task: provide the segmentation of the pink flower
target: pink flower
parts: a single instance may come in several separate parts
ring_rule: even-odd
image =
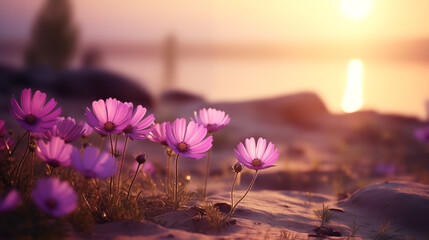
[[[147,138],[147,136],[146,136],[151,130],[150,126],[152,125],[155,119],[153,114],[148,115],[145,119],[144,116],[145,115],[147,110],[139,104],[134,111],[130,120],[128,124],[123,131],[124,131],[125,135],[129,137],[133,140],[136,139],[142,140]],[[133,104],[131,103],[125,103],[129,105],[131,109],[133,108]]]
[[[176,154],[186,157],[195,159],[199,159],[205,156],[206,152],[212,147],[212,143],[213,139],[212,136],[205,138],[207,133],[207,129],[202,125],[198,124],[191,120],[187,126],[186,123],[186,119],[180,118],[175,120],[172,124],[166,124],[166,139],[169,146]]]
[[[60,217],[68,214],[74,210],[77,206],[77,196],[74,190],[67,181],[61,181],[57,178],[52,177],[50,178],[40,179],[37,183],[32,192],[32,199],[39,209],[48,214],[54,217]]]
[[[70,157],[73,147],[73,146],[64,142],[65,141],[58,137],[52,137],[49,141],[45,143],[42,139],[38,141],[38,146],[36,150],[38,156],[44,161],[48,164],[54,167],[60,166],[64,167],[70,165]]]
[[[84,121],[80,121],[79,124],[80,125],[82,126],[82,137],[86,138],[90,136],[93,133],[94,129],[85,122]]]
[[[0,213],[6,212],[14,209],[18,206],[21,200],[21,197],[18,191],[14,189],[13,189],[2,199],[0,199]]]
[[[108,98],[106,101],[102,100],[94,101],[92,104],[92,112],[88,107],[85,114],[87,119],[88,124],[93,128],[99,133],[103,135],[108,135],[121,133],[127,126],[131,117],[132,111],[132,107],[129,105],[121,102],[116,99]]]
[[[19,123],[23,128],[29,131],[34,132],[44,132],[51,129],[56,123],[57,119],[61,113],[61,108],[54,109],[57,105],[56,101],[52,97],[46,104],[46,94],[39,91],[35,92],[33,98],[32,96],[31,89],[24,89],[21,93],[21,107],[18,103],[14,96],[11,97],[10,102],[10,110],[11,114]]]
[[[169,124],[168,122],[164,122],[160,124],[154,124],[154,125],[151,130],[152,131],[148,133],[147,138],[151,141],[157,143],[159,143],[165,146],[168,146],[166,138],[166,125]]]
[[[82,136],[83,130],[81,125],[77,124],[76,123],[74,119],[70,117],[66,118],[62,117],[59,117],[55,126],[50,130],[46,132],[42,133],[42,134],[46,139],[50,139],[54,136],[60,137],[62,139],[66,142],[72,142],[76,140]]]
[[[104,179],[110,177],[116,173],[116,167],[115,158],[111,157],[109,153],[105,152],[100,153],[99,149],[91,146],[87,146],[84,150],[82,155],[78,149],[74,147],[71,156],[71,165],[79,172],[87,178],[97,178]]]
[[[277,161],[279,157],[279,151],[270,141],[267,147],[267,142],[264,138],[259,138],[257,144],[253,137],[245,140],[245,146],[240,142],[234,150],[234,152],[239,162],[245,166],[251,169],[258,170],[273,167],[273,163]]]
[[[217,110],[213,108],[202,108],[204,109],[200,109],[198,115],[196,111],[194,113],[194,118],[197,123],[202,124],[206,127],[209,133],[215,132],[219,130],[225,126],[230,122],[230,118],[228,114],[227,116],[224,111]]]

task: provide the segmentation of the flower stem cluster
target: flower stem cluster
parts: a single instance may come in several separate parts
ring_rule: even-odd
[[[148,139],[163,146],[167,157],[165,185],[165,198],[168,206],[175,210],[183,206],[193,195],[185,190],[185,181],[180,181],[179,162],[184,158],[199,160],[207,155],[204,188],[202,199],[205,203],[207,196],[207,185],[210,173],[210,161],[213,142],[213,134],[227,125],[230,121],[229,115],[222,111],[211,108],[204,108],[194,113],[194,118],[187,122],[184,118],[178,118],[171,122],[155,123],[154,114],[147,114],[147,109],[142,106],[112,98],[96,100],[84,110],[86,121],[77,122],[71,116],[61,117],[61,111],[53,97],[48,101],[45,93],[37,91],[33,94],[31,89],[23,89],[19,102],[13,95],[10,99],[10,113],[25,131],[16,142],[5,126],[5,121],[0,120],[0,151],[7,151],[8,161],[0,161],[1,174],[0,185],[0,213],[9,212],[32,201],[43,214],[27,213],[47,219],[71,215],[70,219],[78,219],[82,216],[92,217],[93,222],[99,223],[140,217],[140,197],[145,195],[143,185],[144,179],[158,171],[148,160],[148,154],[142,153],[134,156],[135,168],[127,166],[127,148],[131,141]],[[231,190],[231,211],[220,220],[224,221],[232,215],[237,206],[249,192],[256,180],[259,171],[273,166],[279,157],[279,150],[271,143],[260,137],[256,143],[254,137],[238,144],[234,152],[238,161],[233,168],[235,174]],[[238,177],[244,167],[255,170],[252,180],[243,196],[234,204],[234,188]],[[172,175],[171,163],[174,158],[174,183]],[[94,133],[98,133],[99,139],[94,145]],[[144,178],[138,178],[140,172]],[[190,175],[184,178],[190,180]],[[102,145],[105,139],[107,144]],[[134,170],[132,175],[130,169]]]

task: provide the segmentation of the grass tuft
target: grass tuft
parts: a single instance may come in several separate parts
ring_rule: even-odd
[[[314,214],[319,218],[320,218],[321,222],[321,226],[325,226],[323,225],[330,220],[332,216],[332,212],[330,210],[329,206],[327,205],[322,204],[322,209],[317,210],[313,210]]]

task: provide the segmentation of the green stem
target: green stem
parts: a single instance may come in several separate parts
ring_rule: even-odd
[[[3,137],[3,141],[8,152],[8,160],[11,161],[12,159],[12,152],[8,143],[6,139],[4,138]]]
[[[113,176],[110,177],[109,186],[109,196],[112,196],[113,180]],[[114,150],[113,145],[112,135],[109,135],[110,142],[111,148],[111,152],[112,156],[115,160],[116,161],[114,154]]]
[[[27,130],[19,139],[16,143],[14,148],[13,149],[11,154],[13,155],[17,148],[19,144],[26,135],[30,133],[31,132]]]
[[[123,151],[121,158],[120,169],[119,168],[118,179],[118,192],[120,191],[121,179],[121,174],[122,170],[125,157],[126,149],[128,141],[128,137],[126,137],[125,140]]]
[[[103,141],[105,137],[105,135],[100,135],[101,137],[98,145],[98,149],[101,150],[101,146]]]
[[[16,173],[15,171],[14,182],[14,183],[17,182],[17,181],[19,174],[21,166],[26,158],[28,154],[29,151],[27,147],[26,151],[25,151],[23,156],[18,165],[15,169]]]
[[[230,217],[233,213],[238,204],[241,202],[251,189],[253,186],[257,177],[258,171],[259,170],[256,170],[251,182],[248,187],[245,193],[237,202],[231,209],[229,213],[224,219],[225,220]]]
[[[166,186],[167,188],[170,187],[171,179],[171,162],[172,150],[167,147],[166,150],[167,159],[166,180]]]
[[[111,148],[111,153],[112,157],[116,157],[114,155],[114,151],[113,142],[112,135],[109,135],[110,144]]]
[[[30,186],[32,185],[34,174],[34,163],[35,153],[33,150],[31,158],[31,171],[30,175],[31,173],[30,182]]]
[[[27,158],[29,151],[30,135],[28,135],[27,146],[23,156],[21,160],[16,168],[16,171],[14,179],[14,183],[19,182],[20,174],[22,171],[23,167],[23,163],[26,158]],[[28,132],[29,131],[25,132],[28,133]]]
[[[46,172],[48,176],[52,176],[53,174],[53,172],[49,164],[46,163],[45,165],[46,167]]]
[[[115,138],[114,153],[118,152],[117,151],[117,146],[118,142],[119,134],[117,134],[116,133]]]
[[[179,155],[177,154],[175,161],[175,190],[174,199],[175,209],[177,209],[179,204],[178,203],[178,163]]]
[[[127,197],[126,195],[126,199],[127,201],[129,196],[130,192],[130,191],[135,180],[138,173],[139,168],[141,164],[139,163],[133,178],[128,190]]]
[[[96,189],[99,196],[99,201],[101,204],[106,210],[107,213],[107,208],[105,206],[103,198],[101,193],[99,184],[97,184],[96,180],[92,178],[93,179],[88,179],[88,181],[91,180],[95,188]]]
[[[207,185],[210,168],[211,152],[211,148],[208,152],[207,159],[206,168],[205,181],[203,193],[203,200],[205,203],[207,196]]]
[[[233,200],[234,202],[233,197],[233,193],[236,181],[239,173],[237,171],[234,176],[233,182],[231,188],[231,195],[230,193],[231,197],[231,205],[230,205],[232,209],[233,204],[234,206]]]

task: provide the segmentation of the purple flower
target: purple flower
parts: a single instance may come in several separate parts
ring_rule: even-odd
[[[102,100],[94,101],[92,104],[92,112],[88,107],[85,114],[87,119],[88,124],[93,128],[100,134],[105,135],[117,134],[123,131],[128,124],[130,119],[131,119],[132,109],[129,104],[125,104],[120,101],[116,99],[108,98],[106,101]]]
[[[29,131],[34,132],[44,132],[51,129],[56,123],[57,119],[61,113],[61,108],[54,109],[57,105],[56,101],[52,97],[45,105],[46,99],[46,94],[39,91],[36,91],[32,97],[31,89],[23,89],[21,95],[21,107],[18,103],[14,96],[11,97],[10,102],[10,111],[12,115],[19,123],[23,128]]]
[[[166,136],[167,142],[171,149],[178,155],[186,157],[195,159],[199,159],[203,157],[208,150],[212,147],[212,143],[213,139],[212,136],[205,138],[207,133],[207,129],[202,125],[200,125],[193,121],[190,121],[188,125],[186,125],[186,119],[180,118],[175,120],[172,124],[166,124]]]
[[[80,125],[82,126],[82,137],[86,138],[90,136],[93,133],[94,129],[85,122],[84,121],[80,121],[79,124]]]
[[[0,120],[0,137],[3,137],[7,132],[7,130],[5,126],[5,122],[4,120]]]
[[[143,166],[142,171],[146,173],[148,175],[152,176],[155,172],[155,165],[154,167],[153,163],[149,162],[146,162]]]
[[[245,140],[245,146],[240,142],[234,150],[234,152],[239,162],[245,166],[251,169],[258,170],[273,167],[273,163],[277,161],[279,157],[279,151],[270,141],[267,147],[267,142],[264,138],[259,138],[257,144],[253,137]]]
[[[210,134],[219,130],[225,126],[230,122],[230,118],[228,114],[227,116],[224,111],[217,110],[213,108],[202,108],[204,109],[200,109],[198,115],[196,111],[194,112],[194,116],[195,122],[204,125],[207,129]]]
[[[142,140],[147,138],[147,134],[151,131],[151,128],[149,128],[153,123],[155,119],[153,114],[148,115],[145,119],[144,116],[145,115],[147,110],[139,104],[134,111],[130,120],[128,124],[123,131],[124,131],[125,135],[129,137],[129,138],[133,140],[136,139]],[[131,103],[125,103],[129,105],[131,109],[133,108],[133,104]]]
[[[42,139],[38,141],[38,146],[36,150],[38,156],[44,161],[48,164],[54,167],[60,166],[64,167],[65,166],[69,166],[71,161],[70,157],[73,147],[73,146],[64,142],[65,141],[58,137],[52,137],[49,141],[45,143]]]
[[[71,163],[74,168],[83,175],[87,178],[97,178],[104,179],[110,177],[116,173],[116,166],[115,159],[106,152],[101,152],[96,148],[91,146],[87,146],[84,150],[82,155],[78,149],[74,147],[71,156]]]
[[[76,193],[69,183],[65,181],[61,181],[57,178],[52,177],[50,178],[40,179],[37,183],[32,192],[32,199],[39,209],[48,214],[54,217],[60,217],[65,215],[73,211],[77,206],[77,197]]]
[[[76,123],[74,119],[70,117],[66,118],[62,117],[59,117],[55,126],[50,130],[46,132],[42,133],[42,134],[46,139],[50,139],[55,136],[59,137],[65,141],[66,142],[72,142],[76,140],[82,136],[83,130],[81,125],[77,124]]]
[[[419,129],[415,130],[414,134],[415,138],[419,140],[420,141],[425,142],[429,142],[429,126],[425,126],[427,127],[417,128]]]
[[[166,125],[170,123],[168,122],[164,122],[160,124],[154,124],[154,125],[151,130],[152,131],[148,133],[147,138],[153,142],[163,144],[161,145],[168,146],[168,144],[166,138]]]
[[[13,189],[2,199],[0,199],[0,213],[6,212],[14,209],[18,206],[21,200],[21,197],[18,191],[14,189]]]

